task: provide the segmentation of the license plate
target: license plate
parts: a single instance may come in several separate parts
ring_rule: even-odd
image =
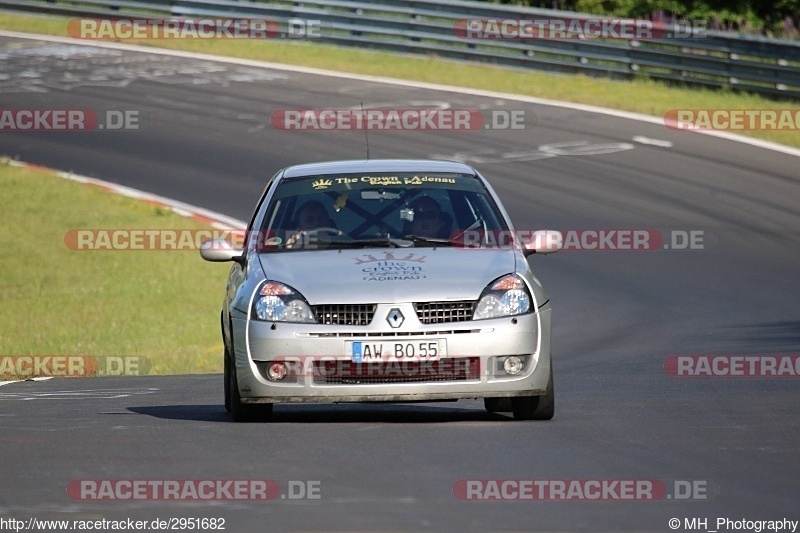
[[[435,361],[446,356],[446,339],[428,339],[420,340],[381,342],[347,341],[347,355],[351,357],[352,362],[359,363],[364,363],[384,361]]]

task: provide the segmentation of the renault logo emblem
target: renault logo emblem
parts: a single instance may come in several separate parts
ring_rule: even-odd
[[[404,316],[400,310],[394,307],[388,314],[386,319],[389,324],[392,328],[398,328],[403,324],[404,320]]]

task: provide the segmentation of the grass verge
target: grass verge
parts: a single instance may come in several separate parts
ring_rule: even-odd
[[[81,356],[144,356],[152,374],[210,373],[222,371],[222,350],[218,319],[228,265],[203,262],[197,251],[85,251],[69,249],[65,243],[65,234],[73,228],[206,229],[200,223],[159,207],[38,171],[13,167],[3,160],[0,164],[0,185],[3,216],[0,222],[0,315],[0,379],[9,379],[8,370],[18,368],[10,356],[76,355]]]
[[[627,82],[599,79],[581,75],[569,76],[514,70],[495,66],[448,61],[433,57],[423,57],[302,42],[244,40],[240,41],[219,39],[198,41],[184,40],[125,40],[130,43],[172,49],[319,68],[344,72],[389,77],[516,94],[599,106],[663,117],[671,109],[800,109],[797,103],[778,102],[757,95],[737,93],[733,91],[672,87],[646,79]],[[0,12],[0,29],[63,36],[67,36],[67,17],[42,16]],[[800,148],[800,131],[786,131],[752,130],[737,133]]]

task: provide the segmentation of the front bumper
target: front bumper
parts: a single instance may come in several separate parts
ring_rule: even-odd
[[[535,313],[497,319],[424,325],[417,320],[411,305],[379,305],[375,317],[384,317],[391,309],[399,308],[407,318],[402,328],[392,329],[382,320],[374,320],[370,326],[335,326],[316,324],[273,323],[233,319],[234,357],[242,403],[330,403],[339,402],[447,400],[466,398],[532,396],[545,395],[550,372],[550,308],[548,303]],[[447,353],[437,363],[420,365],[427,371],[445,368],[466,371],[457,380],[420,378],[419,368],[411,366],[412,380],[381,380],[379,372],[376,379],[349,378],[332,383],[321,378],[315,370],[318,361],[326,361],[330,366],[353,371],[348,342],[382,343],[426,341],[445,340]],[[266,369],[273,361],[288,361],[291,371],[283,381],[272,381],[266,377]],[[509,356],[518,356],[524,363],[519,374],[510,375],[503,370],[503,361]],[[408,372],[409,366],[389,362],[383,367]]]

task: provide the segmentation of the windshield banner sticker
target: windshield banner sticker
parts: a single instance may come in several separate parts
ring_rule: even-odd
[[[370,176],[350,177],[320,178],[313,181],[311,185],[314,190],[323,191],[333,186],[339,186],[343,185],[349,188],[355,185],[384,186],[395,186],[412,185],[416,186],[433,183],[442,184],[455,184],[457,180],[453,177],[439,176],[415,176]]]

